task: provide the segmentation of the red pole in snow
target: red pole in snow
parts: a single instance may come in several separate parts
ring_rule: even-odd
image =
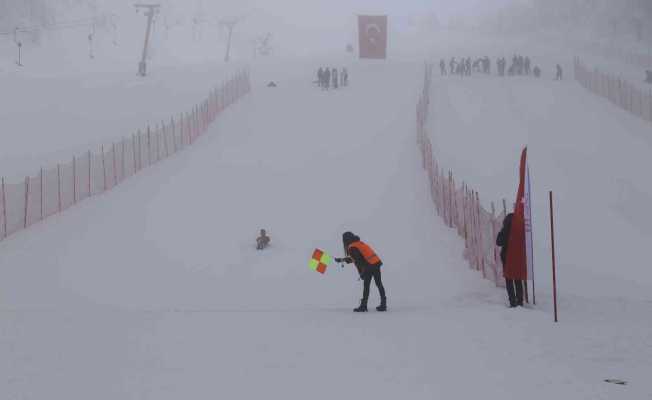
[[[554,224],[553,201],[553,195],[552,191],[549,192],[550,212],[551,240],[552,246],[552,267],[553,289],[554,317],[554,321],[558,323],[557,291],[556,278],[556,262],[555,251],[554,228]]]

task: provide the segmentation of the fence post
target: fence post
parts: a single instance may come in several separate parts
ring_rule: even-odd
[[[452,189],[453,181],[453,174],[449,168],[448,173],[448,226],[452,228],[453,226],[453,187]]]
[[[551,240],[552,247],[552,268],[553,290],[554,318],[554,322],[558,322],[557,296],[556,273],[556,262],[555,251],[554,228],[554,223],[553,200],[553,195],[552,191],[549,192],[550,214]]]
[[[40,197],[40,218],[41,222],[45,217],[44,204],[45,191],[46,187],[44,180],[44,171],[42,167],[40,169],[40,192],[41,190]]]
[[[6,190],[5,179],[3,176],[1,180],[2,192],[2,202],[3,206],[2,210],[3,220],[3,239],[7,237],[7,215],[6,194]]]
[[[136,138],[135,134],[132,134],[132,143],[133,163],[133,171],[134,176],[136,174],[138,170],[137,165],[136,146]]]
[[[57,164],[57,169],[58,197],[58,212],[61,213],[62,209],[62,198],[61,177],[61,171],[60,164]]]
[[[483,237],[482,230],[483,226],[482,219],[480,202],[479,197],[479,192],[476,192],[476,205],[478,224],[478,254],[480,263],[480,267],[484,278],[486,279],[485,262],[483,243]]]
[[[155,138],[156,136],[156,162],[159,162],[160,160],[160,146],[161,134],[160,136],[161,130],[157,123]]]
[[[186,113],[185,116],[186,129],[188,136],[188,143],[189,145],[192,144],[192,132],[191,121],[190,117],[188,113]]]
[[[494,283],[498,283],[499,276],[498,272],[498,268],[499,264],[498,263],[499,257],[497,247],[494,241],[492,244],[494,259]],[[493,200],[491,206],[492,213],[491,222],[492,241],[496,240],[497,236],[496,227],[496,210]]]
[[[171,120],[172,137],[173,145],[173,152],[176,153],[177,151],[176,132],[176,130],[174,118],[172,115]]]
[[[102,145],[101,147],[102,159],[103,177],[104,191],[107,191],[107,181],[106,164],[105,159],[104,146]]]
[[[27,228],[28,224],[28,213],[29,209],[28,208],[29,200],[29,196],[30,180],[28,175],[25,180],[25,193],[24,220],[24,228]]]
[[[77,204],[77,180],[76,161],[76,156],[73,156],[73,204]]]
[[[121,173],[122,179],[120,180],[125,180],[126,178],[125,156],[125,144],[126,140],[123,136],[121,143]]]
[[[115,187],[118,183],[117,176],[117,159],[115,142],[112,143],[113,159],[113,169],[114,185]]]
[[[152,165],[151,156],[151,130],[149,124],[147,127],[147,156],[148,162],[147,166],[151,166]]]
[[[168,142],[168,138],[166,126],[164,121],[161,121],[162,130],[164,141],[164,145],[166,157],[167,158],[170,156]]]
[[[88,154],[88,196],[91,197],[92,195],[92,183],[91,185],[92,177],[92,161],[91,152],[89,149]]]

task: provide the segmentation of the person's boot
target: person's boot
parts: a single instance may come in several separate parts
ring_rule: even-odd
[[[366,312],[368,311],[366,302],[363,298],[359,307],[354,309],[353,311],[356,312]]]
[[[384,312],[387,311],[386,298],[382,298],[381,300],[381,304],[377,307],[376,306],[376,310],[380,312]]]

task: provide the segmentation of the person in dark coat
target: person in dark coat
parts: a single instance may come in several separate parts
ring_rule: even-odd
[[[323,86],[325,89],[329,89],[331,77],[330,69],[325,67],[323,75],[324,79],[323,82],[324,82]]]
[[[531,61],[529,57],[525,57],[524,64],[524,71],[525,75],[530,75],[531,67]]]
[[[318,79],[318,83],[319,87],[323,87],[324,76],[324,72],[322,67],[320,67],[317,73]]]
[[[381,270],[382,262],[373,249],[368,245],[360,240],[360,238],[351,232],[345,232],[342,237],[345,251],[347,256],[343,258],[335,258],[335,261],[339,263],[344,262],[348,264],[353,263],[356,267],[360,276],[364,283],[363,291],[363,295],[360,306],[353,311],[358,312],[367,312],[367,305],[369,294],[371,280],[373,279],[379,291],[381,303],[375,310],[383,312],[387,310],[387,302],[385,290],[381,278]]]
[[[442,76],[443,76],[447,75],[446,64],[445,60],[443,58],[440,62],[440,72]]]
[[[338,74],[338,70],[335,68],[333,68],[331,73],[332,79],[333,88],[336,89],[338,89],[339,83]]]
[[[503,266],[506,265],[507,254],[512,221],[513,217],[513,213],[509,213],[505,218],[503,222],[503,226],[496,239],[496,245],[501,247],[500,256]],[[510,279],[506,278],[506,288],[511,309],[518,306],[523,306],[523,286],[522,281]]]
[[[556,76],[555,80],[562,80],[563,78],[563,72],[562,68],[558,63],[556,66]]]
[[[539,78],[541,75],[541,71],[539,67],[537,66],[535,66],[533,70],[533,73],[536,78]]]

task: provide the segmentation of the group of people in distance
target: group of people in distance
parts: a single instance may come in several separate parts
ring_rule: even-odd
[[[320,88],[327,90],[331,88],[336,89],[340,87],[344,87],[348,86],[348,71],[346,68],[342,68],[341,72],[336,68],[320,67],[317,73],[317,82]]]
[[[444,76],[450,74],[451,75],[470,76],[473,72],[480,73],[490,74],[491,64],[489,57],[484,57],[473,60],[470,57],[466,58],[462,58],[458,61],[454,56],[447,65],[447,64],[443,58],[440,62],[440,67],[441,75]]]
[[[451,75],[470,76],[474,73],[478,73],[491,74],[491,59],[487,56],[474,59],[470,57],[462,58],[458,60],[454,57],[448,62],[444,59],[440,59],[440,71],[442,76]],[[541,77],[542,72],[540,67],[533,64],[529,56],[514,55],[512,59],[511,65],[507,68],[507,59],[503,57],[497,59],[496,64],[498,76],[533,76],[537,78]],[[556,70],[555,80],[563,80],[563,71],[561,66],[557,63]]]

